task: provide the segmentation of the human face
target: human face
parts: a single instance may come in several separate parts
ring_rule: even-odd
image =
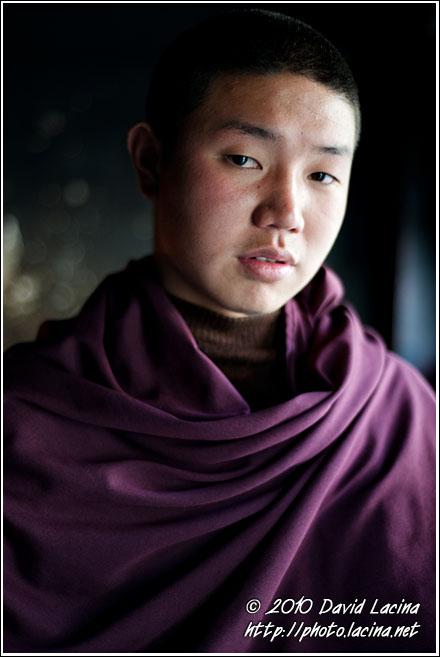
[[[231,317],[274,312],[302,290],[319,269],[336,239],[345,213],[355,138],[355,120],[353,108],[340,96],[321,84],[290,72],[270,75],[225,75],[217,79],[210,89],[204,102],[185,119],[178,142],[170,160],[161,170],[155,206],[155,256],[165,289],[176,296]]]

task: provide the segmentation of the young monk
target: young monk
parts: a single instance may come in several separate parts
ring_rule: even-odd
[[[345,213],[352,161],[361,132],[357,87],[345,60],[325,38],[300,21],[266,11],[239,11],[217,16],[182,34],[162,57],[149,90],[146,121],[132,126],[127,143],[143,196],[155,202],[155,253],[106,278],[75,319],[45,323],[36,342],[14,346],[5,356],[5,650],[30,653],[242,652],[421,652],[434,650],[434,462],[434,393],[416,370],[386,348],[379,334],[362,326],[353,308],[342,301],[343,285],[324,262],[338,234]]]

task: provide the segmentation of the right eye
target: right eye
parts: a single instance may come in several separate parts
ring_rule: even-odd
[[[224,156],[226,160],[233,164],[235,166],[242,168],[250,168],[254,169],[261,168],[259,164],[255,159],[248,156],[237,154],[230,154]]]

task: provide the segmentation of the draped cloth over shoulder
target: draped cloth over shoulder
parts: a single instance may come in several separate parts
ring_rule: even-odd
[[[43,324],[38,341],[14,346],[4,356],[5,421],[4,556],[5,650],[24,652],[417,652],[434,650],[434,506],[435,420],[433,391],[409,364],[387,351],[379,335],[363,327],[352,307],[341,302],[343,289],[335,274],[324,266],[308,286],[285,306],[287,369],[293,393],[291,400],[254,413],[232,384],[199,348],[183,319],[157,281],[152,257],[130,263],[125,271],[109,276],[94,292],[77,318]],[[270,641],[272,634],[258,623],[283,627],[285,633]],[[345,628],[346,637],[318,630],[333,624]],[[392,628],[380,637],[354,628]],[[259,599],[261,610],[251,614],[247,609],[248,600]],[[309,636],[298,635],[300,624],[316,628]],[[397,637],[389,638],[398,626],[411,628]],[[300,612],[291,602],[308,599]]]

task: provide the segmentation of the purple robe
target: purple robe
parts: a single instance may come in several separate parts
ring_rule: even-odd
[[[160,285],[150,256],[107,278],[92,295],[76,318],[44,323],[37,341],[13,346],[4,356],[4,517],[4,650],[19,652],[301,652],[419,652],[435,650],[435,482],[435,395],[420,373],[387,349],[379,335],[362,325],[351,306],[342,302],[343,287],[334,273],[325,266],[285,308],[286,362],[293,398],[270,408],[253,412],[229,380],[198,347],[185,322]]]

